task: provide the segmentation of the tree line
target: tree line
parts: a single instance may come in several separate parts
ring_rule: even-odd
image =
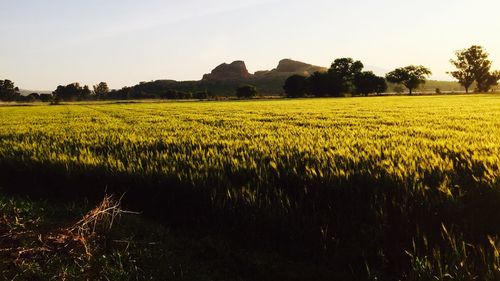
[[[426,83],[426,78],[433,74],[427,67],[412,65],[398,68],[388,73],[383,77],[376,76],[372,71],[363,71],[363,64],[359,61],[355,61],[351,58],[341,58],[334,61],[327,72],[316,72],[308,77],[300,75],[292,75],[285,82],[284,88],[285,92],[288,97],[297,97],[314,96],[318,97],[331,96],[338,96],[347,94],[358,95],[367,95],[373,93],[379,94],[384,93],[387,89],[387,82],[402,85],[408,89],[410,95],[422,84]],[[456,70],[447,73],[457,80],[465,89],[467,94],[472,85],[476,84],[476,92],[480,92],[485,93],[490,91],[492,87],[497,85],[500,78],[500,71],[491,71],[492,61],[488,59],[489,55],[481,46],[474,45],[469,48],[461,50],[455,52],[456,58],[449,61],[455,66]]]
[[[148,99],[206,99],[214,96],[208,91],[201,91],[194,93],[175,90],[171,89],[159,90],[148,83],[142,82],[139,84],[132,87],[124,87],[118,90],[110,90],[106,82],[101,82],[98,84],[93,86],[93,90],[91,91],[88,86],[80,86],[79,83],[74,83],[64,86],[59,86],[53,93],[55,101],[70,101],[93,100],[125,100]]]
[[[341,58],[335,60],[327,72],[316,72],[308,77],[300,75],[292,75],[285,81],[284,88],[286,95],[290,97],[302,97],[310,95],[319,97],[330,96],[339,96],[347,93],[356,94],[362,94],[366,95],[373,92],[382,93],[387,90],[387,84],[384,78],[376,76],[372,71],[362,71],[364,66],[360,61],[355,61],[351,58]]]
[[[0,100],[5,101],[15,101],[19,99],[21,95],[19,91],[19,90],[20,89],[13,84],[15,83],[10,80],[6,79],[7,80],[0,80]]]
[[[364,66],[361,61],[356,61],[351,58],[340,58],[335,60],[326,72],[316,72],[309,76],[293,75],[286,79],[283,88],[288,97],[303,97],[310,96],[321,97],[351,95],[361,95],[378,94],[386,92],[388,88],[387,82],[405,86],[410,95],[433,73],[426,67],[413,65],[398,68],[388,73],[384,77],[380,77],[369,71],[363,71]],[[0,80],[0,101],[40,101],[47,102],[95,100],[158,99],[207,99],[217,97],[209,90],[199,91],[194,93],[170,89],[160,88],[151,83],[142,82],[132,87],[124,87],[118,90],[110,90],[106,82],[102,82],[92,87],[73,83],[64,86],[60,85],[50,94],[41,94],[33,93],[27,96],[22,96],[18,87],[10,80]],[[474,45],[469,48],[455,51],[456,58],[449,60],[456,69],[447,73],[453,77],[464,87],[467,94],[474,85],[476,92],[487,92],[497,85],[500,78],[500,71],[492,70],[492,63],[486,50],[480,46]],[[251,85],[245,85],[235,89],[235,96],[239,98],[250,98],[258,95],[258,89]]]
[[[327,72],[315,72],[311,76],[307,77],[299,75],[294,75],[290,77],[285,81],[284,90],[288,97],[295,97],[314,96],[318,97],[331,96],[339,96],[347,94],[356,95],[367,95],[373,93],[380,94],[386,92],[388,87],[387,82],[404,85],[409,91],[410,96],[413,91],[426,81],[426,77],[432,74],[430,70],[423,66],[416,66],[412,65],[404,67],[398,68],[386,74],[385,78],[376,75],[370,71],[362,71],[364,66],[360,61],[355,61],[351,58],[341,58],[334,61]]]

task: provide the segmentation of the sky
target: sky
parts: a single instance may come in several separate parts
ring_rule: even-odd
[[[454,51],[476,45],[485,46],[496,68],[500,68],[500,0],[423,0],[419,1],[401,0],[307,0],[186,0],[180,1],[159,0],[0,0],[0,79],[11,79],[22,89],[53,90],[58,86],[76,82],[92,85],[105,80],[112,89],[158,79],[197,80],[221,63],[244,59],[250,72],[275,68],[280,59],[289,58],[321,66],[329,66],[335,58],[351,57],[364,63],[367,68],[376,70],[380,75],[395,68],[412,64],[428,66],[433,72],[432,79],[451,80],[446,72],[453,69],[449,61],[454,55]]]

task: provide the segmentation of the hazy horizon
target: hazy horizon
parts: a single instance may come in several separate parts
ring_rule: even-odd
[[[92,85],[104,80],[114,89],[140,82],[159,79],[198,80],[220,63],[244,60],[250,72],[275,68],[280,59],[288,58],[326,67],[337,57],[352,57],[371,67],[390,70],[396,67],[414,64],[428,66],[433,72],[432,80],[452,80],[445,72],[453,69],[449,61],[454,55],[454,51],[476,44],[486,48],[497,69],[500,65],[500,40],[495,36],[500,24],[495,19],[500,3],[490,0],[478,0],[473,3],[463,0],[455,1],[447,0],[438,2],[426,0],[417,3],[392,0],[374,1],[360,0],[347,3],[323,0],[309,1],[287,0],[232,1],[226,0],[212,1],[190,0],[181,2],[152,0],[138,2],[130,0],[91,0],[77,3],[61,0],[44,1],[20,0],[13,2],[4,0],[0,14],[0,33],[2,37],[0,48],[0,79],[12,79],[21,89],[54,90],[58,85],[76,82]]]

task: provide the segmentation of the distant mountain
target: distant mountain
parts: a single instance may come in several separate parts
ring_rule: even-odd
[[[41,90],[34,90],[20,89],[20,91],[21,95],[26,96],[32,93],[45,94],[51,94],[52,92],[53,91]]]
[[[322,72],[327,71],[327,68],[313,65],[289,59],[284,59],[279,62],[277,67],[274,69],[266,71],[258,71],[249,79],[248,83],[256,86],[262,94],[269,95],[280,95],[284,94],[283,86],[287,78],[295,74],[306,76],[310,75],[317,71]]]
[[[134,86],[140,88],[139,90],[149,94],[158,94],[170,90],[195,93],[198,92],[208,91],[216,95],[223,96],[227,96],[234,95],[236,88],[242,85],[249,84],[256,86],[260,94],[267,95],[281,95],[285,93],[282,88],[286,79],[293,74],[298,74],[307,76],[317,71],[326,71],[327,68],[313,65],[289,59],[284,59],[279,62],[275,69],[258,71],[253,74],[248,72],[245,62],[240,60],[229,63],[223,63],[214,68],[210,73],[204,75],[200,81],[188,81],[160,80],[144,83]]]
[[[247,69],[244,61],[235,61],[230,64],[224,63],[218,66],[209,74],[205,74],[202,79],[202,81],[220,81],[243,80],[248,79],[252,76]]]
[[[306,76],[308,76],[317,71],[326,71],[327,68],[317,66],[289,59],[282,59],[275,69],[269,70],[258,71],[253,74],[250,74],[247,69],[244,61],[235,61],[230,64],[224,63],[218,66],[209,74],[204,74],[202,81],[221,81],[250,80],[255,81],[278,77],[288,77],[295,74],[300,74]]]
[[[313,65],[289,59],[284,59],[279,62],[278,66],[274,69],[269,71],[257,71],[254,75],[254,79],[263,79],[271,77],[285,77],[285,79],[292,75],[297,74],[308,76],[312,74],[317,71],[322,72],[327,71],[327,68]]]

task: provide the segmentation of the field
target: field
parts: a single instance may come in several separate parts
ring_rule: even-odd
[[[0,181],[6,192],[67,199],[83,197],[97,198],[105,192],[124,194],[124,205],[173,227],[199,229],[224,235],[253,248],[269,249],[297,260],[304,260],[361,279],[398,280],[499,280],[500,262],[497,246],[500,241],[500,95],[476,95],[471,96],[385,97],[261,101],[138,103],[81,103],[53,106],[0,107]]]

